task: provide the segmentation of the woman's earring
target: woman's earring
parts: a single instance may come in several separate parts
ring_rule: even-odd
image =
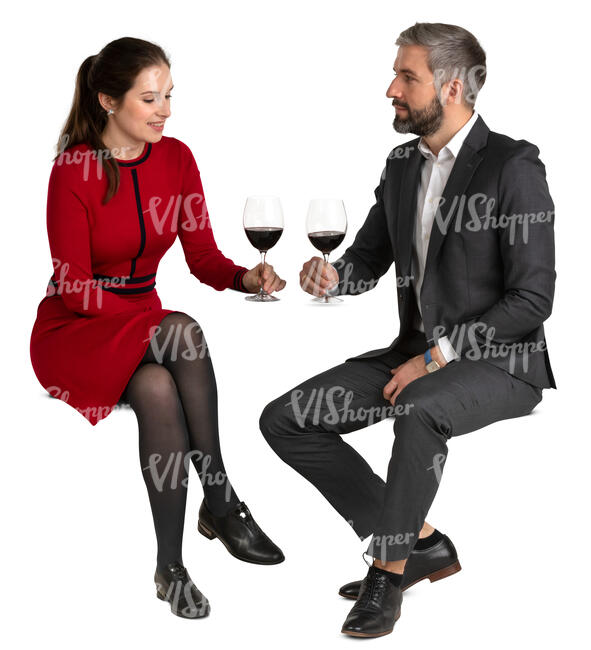
[[[111,109],[110,108],[107,112],[107,115],[110,115],[114,113],[115,112]]]

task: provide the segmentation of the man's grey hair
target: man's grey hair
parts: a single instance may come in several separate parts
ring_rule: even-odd
[[[469,107],[473,107],[478,93],[484,84],[486,77],[486,56],[485,52],[474,35],[465,29],[455,25],[440,23],[417,23],[411,27],[401,32],[396,41],[396,46],[417,45],[428,48],[428,65],[434,76],[434,86],[439,98],[442,85],[457,77],[463,82],[462,102]]]

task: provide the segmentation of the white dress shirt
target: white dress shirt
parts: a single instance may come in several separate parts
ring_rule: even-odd
[[[466,136],[474,124],[478,116],[477,112],[473,111],[471,118],[451,139],[441,150],[436,157],[421,137],[418,148],[426,159],[422,166],[418,190],[416,216],[413,243],[412,280],[419,312],[418,316],[413,324],[414,328],[424,332],[420,299],[420,293],[424,277],[425,265],[430,237],[437,206],[458,154]],[[441,337],[437,343],[443,356],[447,362],[459,359],[458,355],[449,341],[448,337]]]

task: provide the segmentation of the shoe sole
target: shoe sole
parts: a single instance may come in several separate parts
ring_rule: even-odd
[[[198,521],[198,525],[197,528],[199,533],[200,533],[208,539],[211,540],[218,538],[220,542],[224,545],[227,551],[234,557],[242,561],[259,565],[274,565],[283,562],[285,558],[278,561],[268,562],[262,562],[242,557],[234,553],[230,547],[220,538],[212,531],[208,529],[205,525]]]
[[[455,563],[434,572],[421,577],[400,589],[403,591],[423,580],[428,578],[432,582],[442,579],[459,572],[462,568],[458,560],[454,562]],[[345,598],[356,600],[357,596],[343,593],[339,590],[339,595]]]
[[[210,606],[208,605],[206,609],[204,614],[200,614],[194,617],[190,617],[184,616],[174,611],[171,605],[171,612],[175,615],[181,618],[188,619],[196,619],[203,618],[207,617],[210,613]],[[157,588],[156,595],[159,600],[166,602],[170,604],[170,602]]]
[[[342,629],[341,633],[356,637],[369,638],[373,638],[383,636],[392,633],[394,628],[393,624],[393,627],[383,632],[377,633],[367,633],[351,631],[346,630]],[[394,619],[394,625],[398,619],[399,619],[401,615],[401,610],[398,614]]]

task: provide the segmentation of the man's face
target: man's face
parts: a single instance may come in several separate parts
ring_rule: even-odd
[[[387,97],[391,98],[396,111],[396,115],[393,125],[395,130],[400,133],[411,133],[421,136],[427,136],[437,132],[443,120],[443,107],[435,90],[433,73],[429,69],[427,62],[427,48],[420,46],[408,45],[400,46],[394,64],[395,77],[387,90]]]

